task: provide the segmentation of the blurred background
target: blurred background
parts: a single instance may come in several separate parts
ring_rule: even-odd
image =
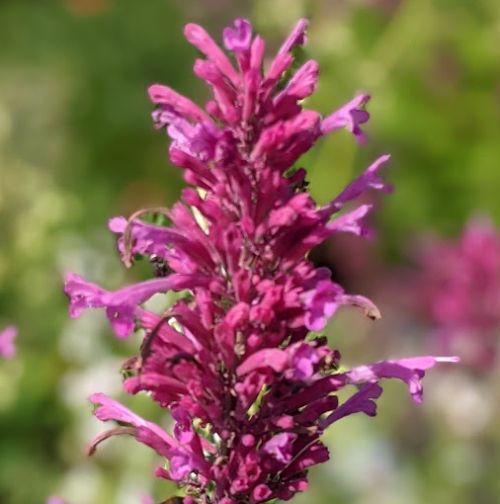
[[[157,458],[132,440],[117,439],[109,443],[90,461],[83,454],[85,443],[104,427],[92,417],[87,395],[98,390],[121,398],[120,363],[137,349],[138,339],[116,342],[102,313],[87,313],[79,320],[69,321],[61,277],[69,269],[112,289],[146,273],[139,270],[124,272],[105,224],[110,216],[131,213],[142,206],[169,205],[178,197],[182,184],[179,171],[168,164],[165,138],[153,130],[145,89],[152,82],[163,82],[203,103],[207,91],[191,75],[195,52],[182,38],[182,27],[188,20],[202,23],[219,39],[222,28],[235,16],[247,16],[275,48],[299,16],[311,18],[306,56],[320,61],[320,88],[308,105],[326,114],[363,89],[373,94],[368,145],[360,148],[346,131],[324,139],[303,161],[310,174],[311,190],[319,202],[327,201],[379,154],[389,152],[394,156],[386,176],[396,187],[393,195],[376,200],[376,238],[369,242],[347,239],[328,244],[315,252],[314,261],[330,266],[347,289],[373,297],[385,316],[376,326],[351,311],[342,312],[327,329],[332,344],[341,350],[346,363],[353,364],[429,351],[429,327],[413,310],[412,271],[418,243],[428,234],[456,238],[471,215],[488,216],[498,227],[500,218],[500,3],[496,0],[184,0],[0,0],[0,328],[12,322],[19,326],[18,357],[0,364],[0,502],[7,504],[41,504],[49,494],[60,494],[70,504],[134,504],[147,492],[160,500],[172,494],[168,484],[151,478]],[[415,408],[401,384],[387,384],[375,420],[360,415],[336,424],[327,437],[332,461],[312,470],[311,490],[296,501],[311,504],[492,504],[500,501],[499,365],[480,369],[439,367],[426,381],[426,402]],[[123,396],[123,401],[148,418],[165,422],[147,398]]]

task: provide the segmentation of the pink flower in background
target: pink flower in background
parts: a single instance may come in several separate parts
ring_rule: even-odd
[[[66,504],[64,500],[61,498],[57,496],[52,496],[47,499],[45,504]]]
[[[455,241],[450,240],[430,239],[424,246],[419,257],[420,273],[416,287],[417,301],[422,313],[435,330],[441,351],[451,351],[460,355],[464,362],[480,368],[494,363],[498,350],[500,331],[500,233],[486,220],[471,220],[464,229],[460,237]]]
[[[16,353],[15,340],[18,334],[18,329],[14,326],[8,326],[0,332],[0,357],[7,359],[12,359]]]
[[[342,127],[362,141],[361,125],[369,119],[363,108],[369,97],[363,93],[324,118],[317,112],[303,107],[303,100],[314,92],[318,78],[318,63],[308,60],[284,83],[284,75],[292,68],[294,49],[306,42],[307,20],[300,20],[263,72],[265,42],[246,20],[239,19],[223,31],[224,47],[233,54],[231,59],[199,25],[187,24],[184,35],[205,57],[196,61],[193,72],[209,86],[214,97],[202,108],[164,85],[154,84],[148,93],[156,108],[152,116],[157,129],[165,130],[170,139],[169,160],[181,169],[189,186],[171,209],[153,209],[151,213],[169,218],[169,227],[143,221],[145,209],[128,218],[114,217],[108,225],[118,236],[118,250],[127,267],[140,255],[152,261],[157,278],[111,292],[70,273],[64,288],[70,299],[70,315],[77,318],[87,308],[103,308],[117,337],[127,337],[135,328],[146,331],[139,355],[126,361],[124,388],[129,393],[147,392],[158,405],[171,411],[174,422],[172,435],[101,393],[91,395],[96,417],[104,422],[115,421],[120,425],[100,434],[89,446],[89,453],[110,436],[127,435],[150,447],[168,462],[157,467],[156,476],[177,482],[188,494],[183,504],[235,504],[287,500],[308,487],[308,468],[329,459],[328,449],[319,441],[324,429],[336,421],[359,411],[373,417],[381,390],[379,380],[394,377],[406,383],[416,403],[421,401],[423,373],[437,363],[456,359],[427,357],[387,361],[338,372],[340,353],[328,347],[326,338],[318,334],[341,306],[358,306],[373,320],[380,316],[375,304],[363,296],[347,294],[342,287],[331,280],[329,269],[318,268],[307,258],[311,249],[336,233],[368,234],[364,220],[372,206],[356,204],[355,200],[370,189],[386,192],[390,189],[378,173],[390,156],[382,156],[329,203],[319,208],[305,189],[306,171],[295,163],[322,135]],[[143,306],[151,296],[171,290],[182,291],[181,298],[163,313],[154,313]],[[335,392],[349,385],[356,387],[351,397],[341,403]]]

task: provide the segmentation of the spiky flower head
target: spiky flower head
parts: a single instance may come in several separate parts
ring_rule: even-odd
[[[371,208],[368,204],[344,209],[367,190],[390,190],[378,173],[390,156],[382,156],[328,204],[318,207],[306,190],[306,171],[295,163],[321,137],[342,127],[364,142],[362,126],[369,118],[364,106],[370,97],[363,93],[326,117],[303,106],[303,101],[314,92],[318,79],[318,62],[308,60],[286,79],[294,61],[293,50],[306,42],[307,20],[300,20],[264,71],[265,42],[245,19],[238,19],[222,33],[229,57],[199,25],[187,24],[184,35],[205,57],[195,61],[194,73],[209,85],[214,97],[202,108],[163,84],[149,87],[149,96],[155,105],[154,124],[170,136],[169,160],[183,170],[184,179],[189,185],[173,208],[151,210],[171,221],[168,227],[145,221],[146,209],[127,219],[119,216],[110,220],[109,229],[118,235],[118,247],[125,265],[130,266],[138,254],[154,262],[157,278],[110,292],[71,273],[65,282],[72,316],[79,316],[84,308],[104,308],[117,337],[125,337],[138,327],[146,332],[139,356],[127,361],[124,389],[130,393],[147,392],[163,408],[169,409],[175,422],[172,435],[101,393],[92,395],[96,416],[103,421],[118,421],[121,426],[104,433],[91,443],[90,452],[110,435],[127,434],[155,449],[168,463],[157,469],[156,476],[176,481],[185,491],[184,504],[236,504],[286,500],[307,488],[309,467],[329,459],[328,450],[319,437],[335,421],[357,412],[375,415],[375,400],[381,394],[380,379],[394,377],[406,382],[415,401],[421,401],[423,373],[441,359],[426,357],[383,362],[338,372],[340,355],[319,334],[341,305],[355,305],[375,320],[380,315],[374,303],[362,296],[349,294],[331,279],[329,269],[316,267],[307,257],[311,249],[335,233],[366,234],[364,219]],[[186,291],[185,297],[162,313],[154,313],[141,306],[151,296],[171,290]],[[355,385],[352,397],[340,404],[336,392],[347,385]]]

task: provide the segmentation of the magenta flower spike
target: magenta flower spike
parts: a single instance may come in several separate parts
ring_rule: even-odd
[[[18,334],[18,329],[14,326],[8,326],[0,332],[0,357],[7,359],[12,359],[16,354],[15,340]]]
[[[184,35],[205,56],[194,63],[194,71],[209,87],[214,97],[202,108],[164,85],[151,85],[148,95],[156,106],[152,120],[170,139],[169,160],[181,169],[189,186],[171,209],[152,209],[151,213],[167,216],[170,226],[151,224],[140,218],[148,212],[142,209],[130,218],[116,217],[109,221],[110,230],[118,235],[118,250],[127,267],[138,254],[152,261],[157,278],[110,292],[73,274],[68,275],[65,290],[70,299],[70,315],[77,318],[85,308],[104,308],[117,337],[126,337],[136,328],[146,331],[139,355],[126,361],[124,388],[129,393],[147,392],[161,407],[170,410],[175,423],[172,434],[141,418],[102,393],[91,396],[97,419],[120,423],[91,441],[89,453],[110,436],[125,434],[154,449],[166,462],[156,470],[156,476],[177,482],[186,495],[171,501],[187,504],[250,504],[289,499],[307,489],[309,468],[330,458],[327,447],[320,440],[324,430],[337,420],[359,412],[374,416],[383,378],[402,379],[416,402],[421,402],[424,371],[449,358],[422,357],[386,361],[338,372],[340,353],[328,347],[326,338],[319,334],[336,311],[346,305],[358,306],[372,320],[381,317],[374,303],[362,296],[349,294],[332,280],[328,268],[316,268],[307,256],[311,249],[336,233],[367,234],[364,218],[371,210],[371,205],[355,205],[355,200],[368,190],[390,191],[379,171],[390,156],[383,155],[327,205],[318,207],[306,190],[306,171],[295,163],[322,136],[342,127],[363,141],[362,125],[369,119],[364,107],[369,97],[363,93],[326,117],[304,107],[304,100],[314,92],[318,79],[318,62],[308,60],[284,83],[284,74],[291,69],[294,48],[305,43],[307,20],[300,20],[264,71],[265,45],[247,20],[238,19],[222,33],[227,55],[199,25],[187,24]],[[185,291],[185,295],[163,313],[153,313],[142,305],[153,295],[171,290]],[[352,396],[341,404],[336,393],[345,386],[355,386]]]
[[[497,362],[500,340],[500,232],[486,219],[472,219],[466,225],[457,240],[427,239],[418,256],[420,269],[415,280],[415,300],[421,313],[432,328],[431,334],[433,338],[431,345],[441,351],[458,353],[463,363],[480,372],[491,369]]]

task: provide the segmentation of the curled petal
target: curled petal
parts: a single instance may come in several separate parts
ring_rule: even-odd
[[[132,256],[136,254],[145,255],[156,255],[164,260],[168,259],[167,246],[177,239],[177,234],[168,228],[152,224],[135,219],[131,222],[124,217],[114,217],[108,221],[108,228],[114,233],[119,235],[118,244],[118,248],[122,256],[122,259],[127,266],[132,265]]]
[[[369,231],[362,220],[366,217],[373,207],[372,205],[362,205],[354,210],[346,213],[328,223],[327,228],[330,233],[341,232],[347,232],[359,236],[365,236],[369,234]]]
[[[109,429],[99,434],[93,438],[91,442],[87,445],[86,450],[87,456],[92,456],[96,451],[99,445],[104,441],[114,436],[124,435],[128,435],[134,437],[136,436],[136,429],[132,427],[117,427],[115,428]]]
[[[370,189],[380,190],[388,193],[392,188],[378,174],[380,168],[390,159],[390,155],[382,155],[374,162],[358,177],[352,182],[328,205],[323,210],[330,214],[339,210],[348,202],[357,198],[366,191]]]
[[[174,255],[170,247],[174,247],[177,251],[190,257],[204,266],[211,267],[213,263],[208,252],[200,243],[188,238],[175,229],[145,222],[132,216],[129,220],[122,217],[113,217],[108,223],[109,229],[118,235],[118,248],[121,254],[124,264],[128,267],[132,266],[134,254],[146,256],[156,256],[166,261],[171,260]],[[135,216],[146,212],[167,214],[167,209],[146,209],[135,213]]]
[[[70,316],[74,318],[79,317],[85,308],[105,308],[107,317],[110,321],[116,335],[121,338],[126,337],[133,331],[135,318],[137,314],[138,305],[144,302],[155,294],[167,292],[171,290],[179,290],[193,288],[199,286],[207,285],[209,279],[194,275],[173,274],[165,278],[160,278],[134,284],[116,291],[107,291],[92,283],[85,281],[81,276],[69,272],[65,280],[65,292],[70,299]]]
[[[321,122],[321,130],[322,134],[326,134],[337,129],[345,128],[353,134],[360,143],[366,142],[366,138],[360,126],[368,121],[370,115],[363,108],[370,98],[369,94],[362,94],[357,96],[339,109],[328,116]]]
[[[168,471],[168,478],[178,482],[195,470],[208,474],[208,466],[204,458],[198,436],[193,434],[189,443],[180,442],[168,434],[156,424],[143,419],[116,401],[101,393],[90,396],[90,401],[97,406],[93,414],[102,421],[108,421],[112,420],[128,425],[109,430],[97,436],[90,444],[88,448],[88,454],[94,453],[97,446],[103,441],[114,435],[132,435],[140,442],[148,446],[170,461],[170,471]]]
[[[324,278],[323,275],[317,277],[316,282],[313,287],[302,295],[302,299],[305,311],[304,323],[309,330],[317,332],[323,330],[327,323],[329,318],[333,316],[340,306],[350,305],[362,308],[366,316],[372,319],[377,319],[381,318],[380,312],[374,303],[364,296],[346,294],[340,285],[333,282],[328,278]]]
[[[334,283],[329,280],[320,280],[314,288],[304,294],[303,299],[306,311],[305,316],[305,324],[308,329],[312,331],[320,331],[324,329],[328,320],[337,310],[339,305],[338,300],[343,293],[343,289],[339,285]]]
[[[340,304],[344,305],[348,305],[355,306],[362,309],[365,315],[369,318],[373,320],[378,320],[382,317],[380,311],[374,303],[369,299],[363,296],[357,295],[343,295],[340,300]]]
[[[69,313],[71,318],[76,318],[80,316],[84,309],[89,308],[101,308],[103,305],[101,298],[105,291],[97,285],[86,281],[78,275],[73,273],[68,273],[65,278],[64,286],[64,290],[66,294],[70,299]]]
[[[401,380],[407,384],[411,395],[414,401],[418,403],[422,402],[423,394],[423,389],[421,381],[425,374],[426,370],[431,368],[438,363],[455,363],[459,362],[459,357],[445,357],[423,356],[403,359],[383,361],[370,365],[357,367],[352,369],[344,374],[347,382],[352,384],[375,383],[384,378],[396,378]]]
[[[369,383],[361,386],[360,390],[358,391],[329,415],[320,422],[320,427],[324,429],[336,421],[349,415],[360,412],[364,413],[369,416],[376,416],[376,404],[374,400],[378,398],[382,393],[382,389],[378,383]]]
[[[178,442],[157,425],[143,419],[116,401],[102,393],[97,393],[90,396],[89,400],[98,407],[94,410],[94,415],[100,420],[105,422],[113,420],[122,423],[127,424],[131,427],[125,428],[112,429],[97,436],[90,444],[88,450],[89,454],[94,453],[96,447],[104,440],[114,435],[119,435],[124,434],[131,435],[141,442],[151,447],[161,455],[167,457],[171,448],[178,446]]]
[[[252,36],[252,25],[247,19],[239,18],[233,22],[233,26],[226,27],[223,31],[223,40],[225,48],[231,51],[238,52],[247,51],[250,47]]]

